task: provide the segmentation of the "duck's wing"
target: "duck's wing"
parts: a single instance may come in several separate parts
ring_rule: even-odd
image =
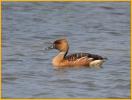
[[[87,53],[76,53],[74,54],[73,54],[65,56],[65,60],[74,61],[83,57],[86,57],[90,59],[97,60],[101,60],[106,59],[98,55]]]

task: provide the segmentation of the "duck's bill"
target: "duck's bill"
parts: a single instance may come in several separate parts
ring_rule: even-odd
[[[48,49],[54,49],[54,45],[53,44],[49,46]]]
[[[53,44],[48,47],[44,49],[46,50],[49,50],[54,49],[54,45]]]

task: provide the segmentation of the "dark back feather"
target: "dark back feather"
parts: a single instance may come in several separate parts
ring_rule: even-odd
[[[73,54],[65,56],[65,60],[74,61],[82,57],[86,57],[85,56],[89,58],[93,58],[93,60],[103,60],[104,58],[98,55],[87,53],[76,53],[74,54]]]

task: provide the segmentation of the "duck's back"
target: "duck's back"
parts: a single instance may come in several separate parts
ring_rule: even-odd
[[[92,58],[94,60],[103,60],[104,58],[98,55],[87,53],[76,53],[72,54],[65,56],[65,60],[74,61],[83,57]]]
[[[87,53],[76,53],[69,55],[65,56],[65,58],[64,58],[67,64],[71,65],[72,66],[77,66],[75,65],[80,66],[101,66],[106,58],[104,58],[98,55]]]

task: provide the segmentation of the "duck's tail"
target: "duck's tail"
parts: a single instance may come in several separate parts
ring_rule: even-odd
[[[103,61],[105,61],[109,59],[107,57],[103,57]]]

